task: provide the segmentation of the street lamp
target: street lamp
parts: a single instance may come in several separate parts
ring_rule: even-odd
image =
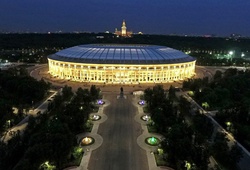
[[[7,120],[8,125],[9,129],[10,127],[11,120]]]
[[[227,129],[228,130],[230,130],[230,128],[232,124],[232,123],[228,121],[227,123],[226,121]]]
[[[232,60],[234,52],[235,51],[229,51],[229,58]]]

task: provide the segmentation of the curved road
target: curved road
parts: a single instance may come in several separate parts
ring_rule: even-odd
[[[137,137],[142,134],[142,130],[140,124],[135,121],[134,118],[138,111],[132,103],[132,95],[128,94],[125,98],[118,98],[117,100],[117,95],[111,94],[105,94],[105,99],[109,100],[111,104],[104,109],[104,113],[108,116],[108,120],[99,126],[98,133],[103,137],[103,143],[100,148],[93,151],[90,158],[88,169],[91,170],[129,170],[148,170],[148,163],[146,155],[146,151],[140,148],[137,142]]]

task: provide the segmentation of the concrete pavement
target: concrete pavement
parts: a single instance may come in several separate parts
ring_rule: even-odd
[[[79,144],[83,138],[87,136],[91,137],[95,139],[95,142],[92,144],[88,146],[82,146],[82,147],[84,150],[84,154],[83,156],[79,167],[74,167],[70,169],[74,170],[87,170],[88,168],[88,164],[93,150],[97,149],[98,148],[102,145],[103,141],[103,138],[98,134],[97,133],[99,126],[99,125],[107,120],[107,115],[103,113],[103,109],[110,104],[109,101],[108,101],[104,99],[105,104],[104,105],[100,105],[99,110],[98,109],[97,115],[101,116],[101,119],[96,121],[93,121],[93,125],[92,130],[90,133],[83,133],[79,134],[76,136]],[[92,114],[96,114],[97,113],[92,113]],[[67,169],[69,169],[68,167]]]

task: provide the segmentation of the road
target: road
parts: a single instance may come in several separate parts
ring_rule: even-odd
[[[104,109],[104,113],[108,116],[108,120],[99,126],[98,132],[103,138],[103,143],[99,149],[93,151],[90,160],[88,170],[118,170],[148,170],[148,165],[147,161],[146,152],[139,147],[137,143],[137,137],[142,134],[142,130],[140,124],[135,121],[134,118],[137,111],[135,107],[132,103],[132,95],[126,93],[126,98],[117,98],[117,94],[105,94],[106,99],[110,101],[111,104]]]

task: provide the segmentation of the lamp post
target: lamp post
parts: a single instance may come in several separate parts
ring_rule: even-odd
[[[11,120],[7,120],[8,126],[9,129],[10,127]]]
[[[228,121],[229,122],[226,122],[228,132],[229,131],[230,131],[232,123]]]
[[[229,57],[231,60],[231,62],[234,55],[234,51],[229,51]]]

